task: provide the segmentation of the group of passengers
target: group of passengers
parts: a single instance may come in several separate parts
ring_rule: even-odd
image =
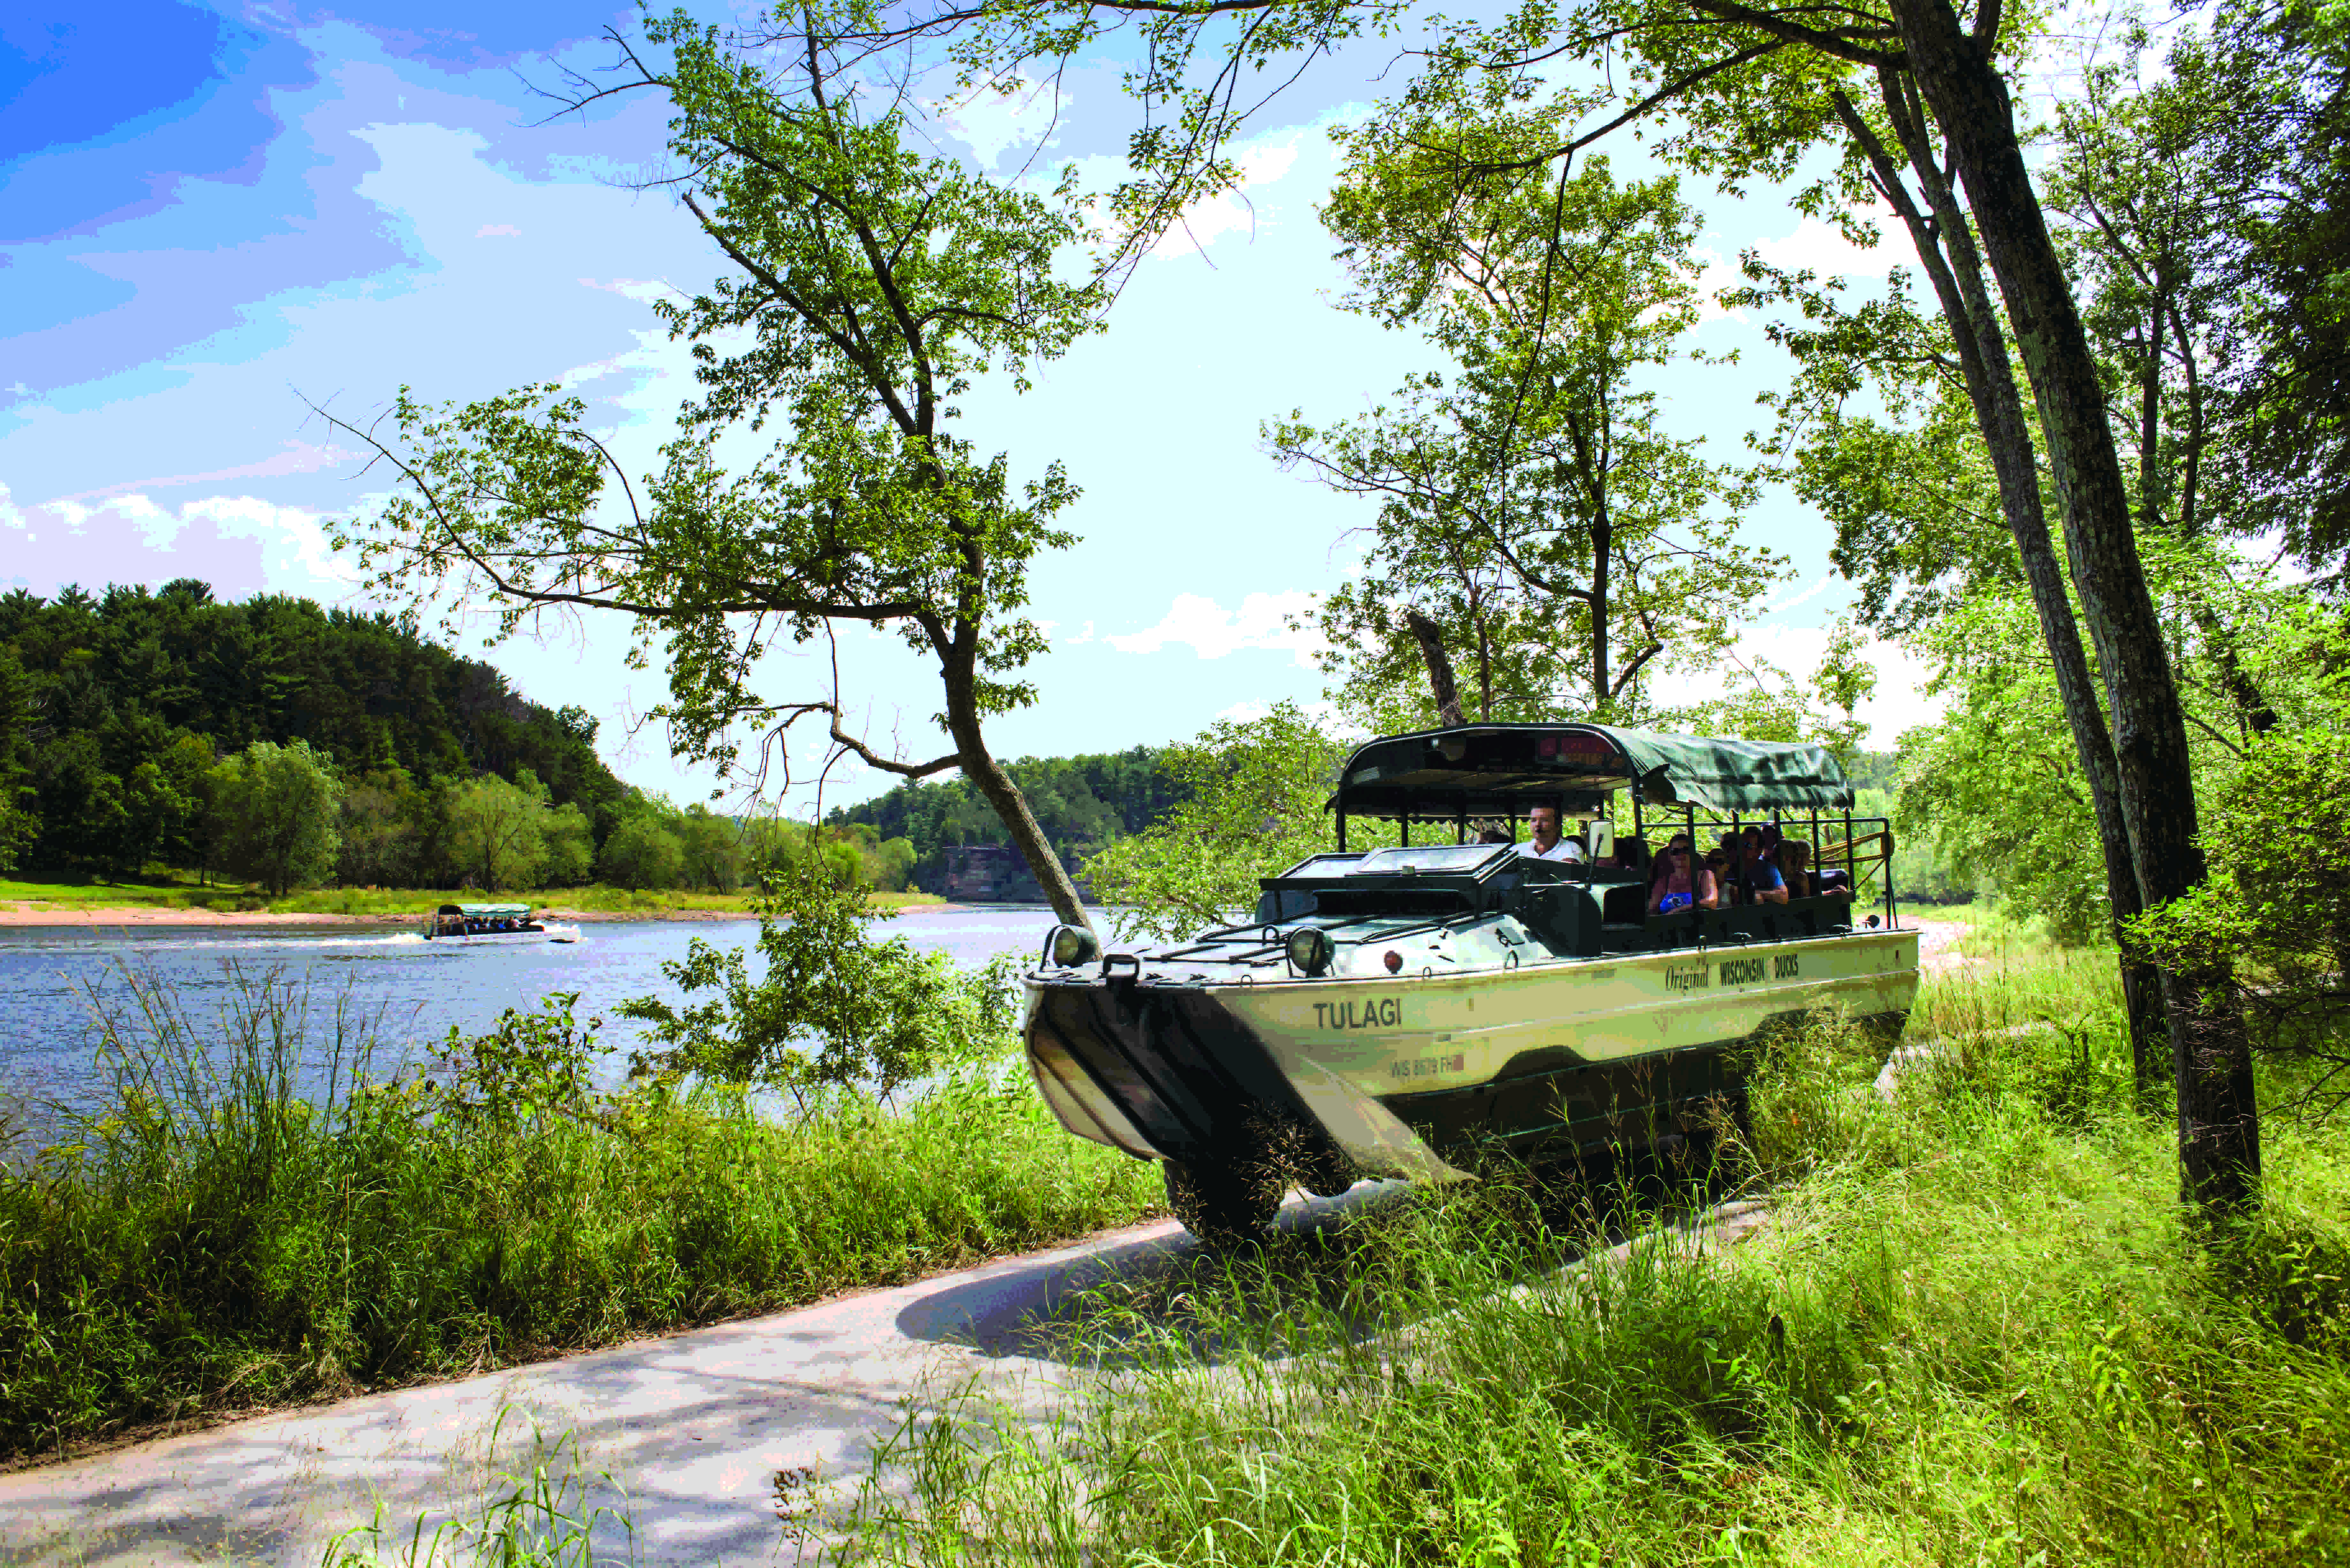
[[[1810,867],[1811,845],[1784,838],[1777,826],[1751,825],[1724,833],[1719,845],[1698,860],[1689,834],[1676,832],[1651,865],[1648,912],[1667,915],[1691,908],[1711,909],[1756,905],[1783,905],[1791,899],[1816,896],[1850,898],[1851,891],[1842,872],[1815,873]],[[1561,811],[1553,805],[1537,805],[1529,812],[1531,839],[1517,847],[1522,857],[1576,864],[1586,862],[1586,850],[1577,836],[1564,834]],[[1510,835],[1496,829],[1483,835],[1486,842],[1510,842]],[[1610,855],[1593,863],[1604,867],[1620,864],[1619,857]]]
[[[1652,914],[1669,914],[1691,908],[1711,909],[1751,905],[1785,905],[1792,898],[1851,896],[1841,873],[1815,874],[1809,866],[1811,846],[1783,837],[1776,826],[1750,826],[1725,833],[1719,846],[1698,859],[1689,835],[1677,832],[1657,857],[1651,870],[1648,911]]]

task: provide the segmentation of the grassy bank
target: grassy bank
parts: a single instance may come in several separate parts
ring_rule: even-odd
[[[248,886],[200,885],[192,876],[177,874],[130,881],[57,883],[0,880],[0,904],[63,910],[123,908],[361,916],[422,915],[447,902],[499,900],[594,913],[751,912],[750,891],[724,894],[673,889],[630,890],[599,885],[494,893],[441,889],[314,888],[275,898]],[[868,898],[874,908],[904,909],[943,903],[938,896],[925,893],[874,891]]]
[[[2109,961],[2049,955],[1929,986],[1911,1033],[1946,1046],[1887,1104],[1867,1090],[1877,1056],[1848,1033],[1825,1029],[1787,1044],[1762,1070],[1742,1168],[1777,1209],[1773,1223],[1724,1257],[1668,1229],[1674,1196],[1655,1174],[1589,1195],[1501,1179],[1392,1207],[1327,1234],[1289,1237],[1259,1258],[1106,1291],[1070,1313],[1071,1353],[1114,1368],[1100,1402],[1048,1431],[966,1409],[910,1427],[866,1492],[835,1520],[861,1558],[932,1563],[2314,1563],[2350,1562],[2350,1167],[2339,1127],[2269,1123],[2269,1209],[2254,1230],[2215,1251],[2182,1231],[2168,1124],[2132,1109]]]
[[[979,1070],[899,1110],[841,1096],[777,1121],[720,1092],[594,1094],[585,1032],[532,1020],[397,1086],[370,1086],[369,1020],[256,980],[220,1021],[189,1019],[150,986],[105,1020],[107,1093],[53,1147],[16,1150],[0,1175],[0,1454],[38,1450],[144,1423],[468,1372],[884,1282],[1141,1218],[1159,1201],[1154,1169],[1060,1132],[1018,1072]]]

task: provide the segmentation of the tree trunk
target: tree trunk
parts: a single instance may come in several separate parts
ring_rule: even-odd
[[[1593,565],[1589,602],[1593,638],[1592,675],[1592,717],[1596,722],[1610,718],[1610,640],[1608,633],[1612,525],[1604,511],[1597,514],[1592,531]]]
[[[1987,257],[2025,360],[2064,519],[2074,574],[2109,697],[2120,803],[2142,903],[2156,907],[2185,893],[2205,877],[2184,716],[2132,532],[2128,497],[2106,416],[2106,395],[2070,289],[2022,158],[2006,88],[1984,48],[1967,36],[1947,0],[1894,0],[1908,67],[1953,147]],[[2256,1202],[2259,1168],[2258,1123],[2244,1023],[2227,1005],[2226,975],[2164,971],[2161,980],[2173,1050],[2183,1193],[2215,1212],[2242,1210]]]
[[[947,728],[957,747],[959,767],[993,809],[1061,921],[1089,930],[1096,929],[1067,872],[1034,815],[1018,786],[994,759],[985,744],[972,691],[972,672],[966,659],[956,659],[944,670]]]
[[[2035,456],[2006,343],[1992,307],[1970,229],[1937,163],[1926,128],[1889,71],[1880,78],[1885,107],[1933,214],[1930,223],[1904,196],[1900,172],[1847,106],[1846,122],[1875,163],[1879,181],[1907,224],[1951,333],[2052,665],[2054,680],[2089,793],[2099,842],[2137,1089],[2143,1096],[2154,1085],[2163,1030],[2159,987],[2152,967],[2126,935],[2125,922],[2142,909],[2121,802],[2111,740],[2043,508]]]
[[[1443,645],[1440,628],[1423,613],[1416,609],[1406,612],[1406,624],[1417,640],[1426,662],[1433,694],[1443,727],[1457,727],[1466,723],[1451,660]]]

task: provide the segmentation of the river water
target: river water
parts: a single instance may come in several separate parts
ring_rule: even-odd
[[[0,929],[0,1097],[17,1101],[73,1100],[92,1082],[92,998],[124,1000],[130,974],[151,975],[198,1021],[215,1017],[243,976],[274,975],[307,987],[317,1020],[346,995],[365,1012],[380,1009],[388,1039],[425,1048],[455,1026],[472,1033],[488,1028],[506,1008],[535,1010],[548,992],[577,991],[577,1016],[606,1016],[605,1039],[627,1048],[636,1027],[609,1014],[613,1004],[638,995],[680,996],[660,973],[663,961],[683,958],[692,939],[748,950],[752,974],[761,972],[754,919],[720,920],[619,920],[585,923],[577,944],[481,947],[428,943],[413,931],[382,928],[213,929],[183,928],[19,928]],[[1003,952],[1035,954],[1055,919],[1045,907],[914,909],[875,928],[879,935],[902,934],[920,949],[943,950],[968,967]]]

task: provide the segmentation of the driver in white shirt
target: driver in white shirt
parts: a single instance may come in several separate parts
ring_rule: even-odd
[[[1517,847],[1521,856],[1549,860],[1578,864],[1586,860],[1583,847],[1575,839],[1561,836],[1562,817],[1559,808],[1552,805],[1537,805],[1529,812],[1532,839]]]

